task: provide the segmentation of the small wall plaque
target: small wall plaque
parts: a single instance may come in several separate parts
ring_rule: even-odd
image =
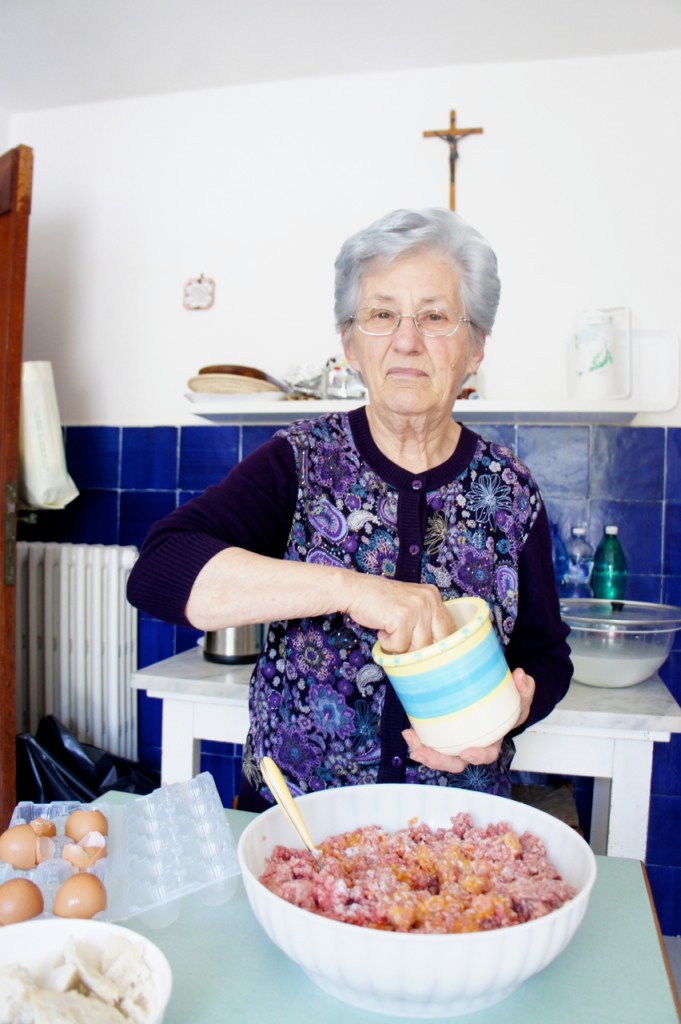
[[[184,286],[183,301],[184,308],[190,310],[206,310],[213,306],[215,299],[215,284],[214,280],[201,274],[198,278],[188,280]]]

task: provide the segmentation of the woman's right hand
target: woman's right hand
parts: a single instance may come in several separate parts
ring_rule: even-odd
[[[377,630],[379,643],[386,653],[404,653],[411,650],[419,649],[447,636],[452,632],[452,622],[438,589],[434,585],[401,582],[361,573],[349,572],[346,576],[349,600],[342,610],[364,627]]]

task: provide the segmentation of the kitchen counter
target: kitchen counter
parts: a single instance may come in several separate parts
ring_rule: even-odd
[[[669,742],[672,734],[681,732],[681,709],[657,675],[635,686],[619,689],[596,688],[573,682],[565,698],[547,718],[533,726],[516,739],[517,752],[512,766],[519,770],[591,777],[595,779],[590,844],[596,853],[645,860],[654,742]],[[248,728],[248,686],[252,665],[229,667],[205,661],[199,646],[133,673],[132,685],[163,701],[162,748],[162,781],[171,782],[192,778],[199,769],[200,739],[243,744]]]
[[[642,865],[637,861],[598,857],[598,875],[585,918],[568,948],[541,973],[529,979],[505,1001],[474,1014],[450,1019],[473,1024],[570,1024],[580,1020],[609,1024],[671,1024],[678,1020],[675,989],[668,972]],[[185,897],[177,920],[167,928],[152,929],[130,920],[125,925],[149,937],[168,956],[173,972],[173,992],[163,1024],[225,1024],[226,1020],[251,1024],[295,1024],[313,1020],[325,1024],[393,1024],[407,1020],[358,1010],[323,993],[268,938],[253,916],[240,877],[232,901],[217,907],[203,906],[198,898]],[[235,839],[254,816],[244,812],[226,811]],[[106,799],[127,800],[129,796],[110,794]]]

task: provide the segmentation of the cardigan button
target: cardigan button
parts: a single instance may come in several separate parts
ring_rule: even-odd
[[[391,762],[394,768],[401,768],[403,764],[403,758],[398,755],[394,755]]]
[[[423,486],[423,482],[419,479],[413,479],[411,485],[412,489],[416,491],[420,490]]]
[[[415,556],[419,554],[420,549],[418,545],[414,544],[412,544],[409,548],[409,553],[410,555]]]

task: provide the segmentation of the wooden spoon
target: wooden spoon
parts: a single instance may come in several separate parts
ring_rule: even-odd
[[[308,851],[310,852],[318,866],[322,853],[315,845],[296,803],[280,770],[276,764],[271,758],[266,756],[260,762],[260,769],[267,785],[279,806]]]

